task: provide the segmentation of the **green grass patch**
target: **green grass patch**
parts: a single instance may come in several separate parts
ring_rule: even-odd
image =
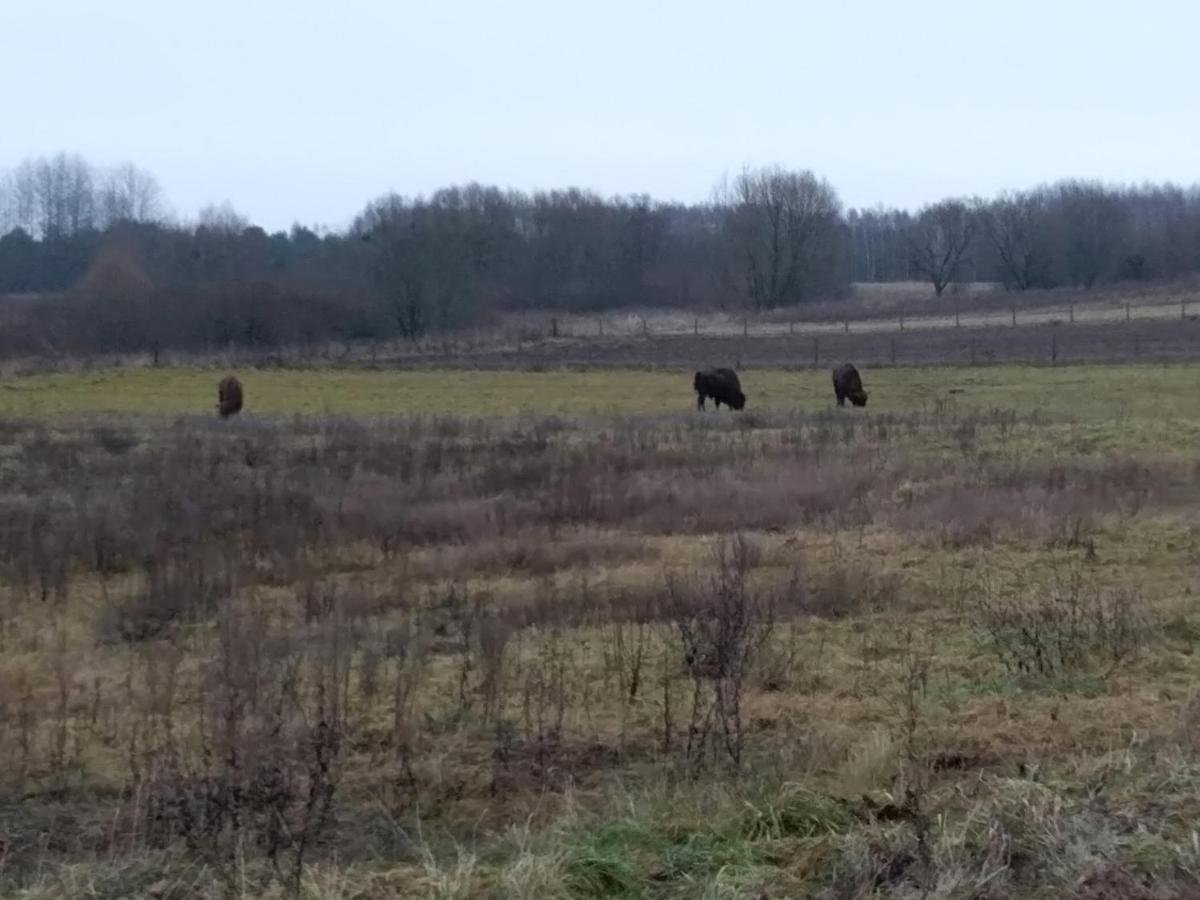
[[[564,414],[633,414],[693,410],[692,371],[606,370],[495,371],[453,370],[312,370],[235,370],[246,387],[247,415],[273,416],[339,414],[378,416],[417,414],[511,415],[529,412]],[[972,368],[924,367],[863,370],[872,400],[866,411],[847,411],[847,415],[893,412],[1011,409],[1044,411],[1050,418],[1068,417],[1091,428],[1070,431],[1070,441],[1089,450],[1132,440],[1136,444],[1166,439],[1181,446],[1200,437],[1200,365],[1092,366],[1056,367],[1003,366]],[[0,383],[0,416],[50,416],[86,413],[215,414],[216,385],[225,370],[186,368],[100,370],[9,378]],[[760,409],[818,411],[834,407],[829,372],[822,370],[755,369],[741,372],[750,412]]]
[[[845,803],[797,784],[775,784],[740,789],[731,794],[716,789],[711,796],[686,795],[639,804],[620,818],[600,821],[569,831],[564,837],[566,882],[573,897],[654,898],[721,896],[736,886],[752,884],[775,860],[780,842],[803,842],[845,832],[852,825]]]

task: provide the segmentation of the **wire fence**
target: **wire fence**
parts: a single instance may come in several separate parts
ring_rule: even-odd
[[[375,360],[382,365],[548,368],[566,366],[641,366],[681,368],[721,365],[749,367],[823,367],[846,361],[869,366],[1027,364],[1062,364],[1080,362],[1168,362],[1200,359],[1200,320],[1187,313],[1183,321],[1131,316],[1130,320],[1098,324],[1094,321],[1017,320],[1018,326],[920,329],[908,328],[861,330],[841,328],[806,334],[790,330],[766,332],[695,331],[691,333],[647,332],[587,339],[537,339],[505,345],[485,346],[445,342],[402,357]]]
[[[653,367],[688,369],[712,365],[751,367],[824,367],[847,361],[866,366],[1176,362],[1200,360],[1200,299],[1171,303],[1024,309],[929,316],[864,319],[835,322],[773,321],[765,317],[611,314],[604,316],[529,315],[506,320],[500,328],[474,329],[412,341],[319,343],[266,350],[227,348],[203,352],[148,352],[71,357],[55,355],[9,361],[0,367],[0,375],[119,365],[152,366],[203,365],[299,368],[333,366],[399,368],[448,367],[454,368]]]
[[[508,330],[526,341],[563,338],[691,335],[696,336],[744,336],[815,335],[835,333],[894,332],[963,329],[1016,328],[1037,325],[1114,324],[1148,321],[1185,321],[1200,315],[1200,298],[1185,298],[1167,303],[1074,304],[1030,308],[950,309],[939,315],[897,313],[893,315],[861,318],[785,319],[778,315],[736,314],[721,313],[698,315],[674,312],[614,313],[593,315],[532,313],[522,314],[508,323]]]

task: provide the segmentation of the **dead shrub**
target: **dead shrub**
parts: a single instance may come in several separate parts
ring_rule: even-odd
[[[125,428],[110,424],[101,424],[92,429],[92,435],[95,443],[111,456],[122,456],[139,445],[141,441],[140,437],[131,429]]]
[[[168,552],[144,561],[140,587],[124,599],[113,599],[102,608],[96,626],[98,639],[104,643],[128,642],[135,643],[160,637],[174,625],[198,622],[210,618],[222,601],[231,596],[238,581],[239,564],[235,555],[221,548],[209,547],[198,553]]]
[[[73,436],[54,432],[39,424],[25,434],[21,444],[22,456],[22,464],[26,471],[60,471],[73,468],[80,463],[78,443]]]
[[[60,491],[48,485],[44,491],[31,497],[19,496],[0,502],[0,571],[7,570],[11,577],[8,582],[19,589],[26,598],[35,596],[43,602],[50,600],[61,601],[67,597],[69,578],[78,536],[72,500]]]
[[[293,897],[299,895],[306,854],[328,827],[339,778],[339,763],[350,734],[345,703],[354,644],[338,616],[298,639],[272,633],[264,616],[227,603],[217,624],[214,645],[200,686],[195,748],[177,746],[170,728],[149,755],[149,769],[139,788],[143,832],[155,842],[181,838],[210,865],[229,890],[244,873],[238,870],[247,850],[257,848]]]
[[[617,534],[587,533],[551,541],[548,535],[527,531],[523,537],[493,541],[479,541],[436,549],[418,563],[416,573],[423,578],[448,578],[487,573],[523,573],[535,576],[543,576],[566,570],[616,564],[652,558],[655,552],[643,541]]]
[[[613,507],[621,511],[617,521],[632,521],[649,531],[668,533],[684,530],[704,532],[730,532],[740,530],[763,530],[813,524],[849,527],[869,524],[875,516],[869,498],[881,485],[879,472],[849,464],[814,467],[801,461],[751,465],[744,460],[716,470],[706,478],[687,473],[647,473],[630,479]]]
[[[898,604],[901,580],[897,573],[876,573],[865,569],[872,563],[865,561],[858,564],[840,561],[821,569],[809,569],[801,610],[806,614],[821,618],[838,619],[868,611],[894,609]]]
[[[981,621],[989,636],[994,653],[1010,672],[1050,677],[1085,670],[1099,664],[1111,669],[1130,656],[1145,643],[1149,626],[1145,602],[1133,589],[1124,587],[1101,588],[1089,583],[1076,566],[1054,583],[1001,591],[985,583],[978,588],[977,598]]]
[[[664,618],[675,634],[685,673],[692,684],[684,751],[685,761],[693,767],[723,757],[735,769],[741,766],[746,734],[743,707],[744,690],[757,656],[773,632],[779,605],[778,593],[754,588],[750,575],[762,557],[759,546],[741,534],[720,540],[713,551],[714,573],[706,579],[682,580],[668,577],[662,601]]]

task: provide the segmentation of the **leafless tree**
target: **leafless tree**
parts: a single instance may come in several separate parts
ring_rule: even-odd
[[[367,248],[378,285],[391,318],[402,336],[417,340],[430,330],[450,326],[470,299],[472,284],[469,243],[459,210],[444,194],[429,201],[422,199],[411,200],[392,194],[372,204],[356,222],[354,228]]]
[[[946,286],[955,279],[973,243],[977,221],[976,214],[966,202],[959,200],[946,200],[926,207],[919,212],[908,234],[910,260],[913,271],[931,281],[937,296],[941,296]]]
[[[103,175],[97,196],[98,216],[101,225],[106,226],[122,222],[152,222],[160,220],[164,213],[164,203],[161,190],[153,175],[131,164],[122,164],[109,170]]]
[[[735,270],[739,275],[749,305],[758,308],[771,308],[797,303],[811,296],[815,291],[831,287],[836,278],[840,202],[832,186],[809,171],[792,172],[776,167],[756,171],[746,170],[731,184],[718,188],[718,201],[727,208],[726,230],[731,240]]]
[[[15,213],[15,201],[12,174],[4,170],[0,174],[0,237],[18,226]]]
[[[850,209],[846,214],[846,225],[849,233],[851,273],[852,280],[873,282],[905,280],[911,276],[911,262],[906,241],[906,236],[912,224],[912,216],[906,211],[880,207],[872,209]]]
[[[69,236],[94,225],[94,178],[92,168],[81,156],[61,153],[50,159],[40,159],[31,164],[34,217],[40,233],[43,237],[55,238]]]
[[[1057,185],[1052,198],[1055,209],[1055,241],[1062,264],[1064,277],[1074,285],[1090,288],[1115,270],[1123,250],[1128,248],[1131,235],[1129,212],[1118,194],[1095,182],[1067,181]]]
[[[36,195],[32,162],[26,160],[8,176],[9,228],[20,228],[32,236],[37,233],[36,208]]]
[[[1008,286],[1021,290],[1049,286],[1053,281],[1050,258],[1046,248],[1046,233],[1047,217],[1043,201],[1036,193],[1006,194],[984,208],[981,214],[984,231],[996,254],[1003,279]]]
[[[200,210],[197,217],[197,228],[203,228],[213,232],[233,235],[244,232],[250,225],[249,219],[236,211],[228,200],[220,204],[209,204]]]

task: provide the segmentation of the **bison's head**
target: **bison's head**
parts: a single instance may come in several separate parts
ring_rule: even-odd
[[[853,405],[857,407],[863,407],[867,405],[868,395],[865,391],[860,391],[848,395]]]
[[[729,405],[735,410],[741,410],[744,408],[746,399],[745,395],[740,390],[731,396]]]

